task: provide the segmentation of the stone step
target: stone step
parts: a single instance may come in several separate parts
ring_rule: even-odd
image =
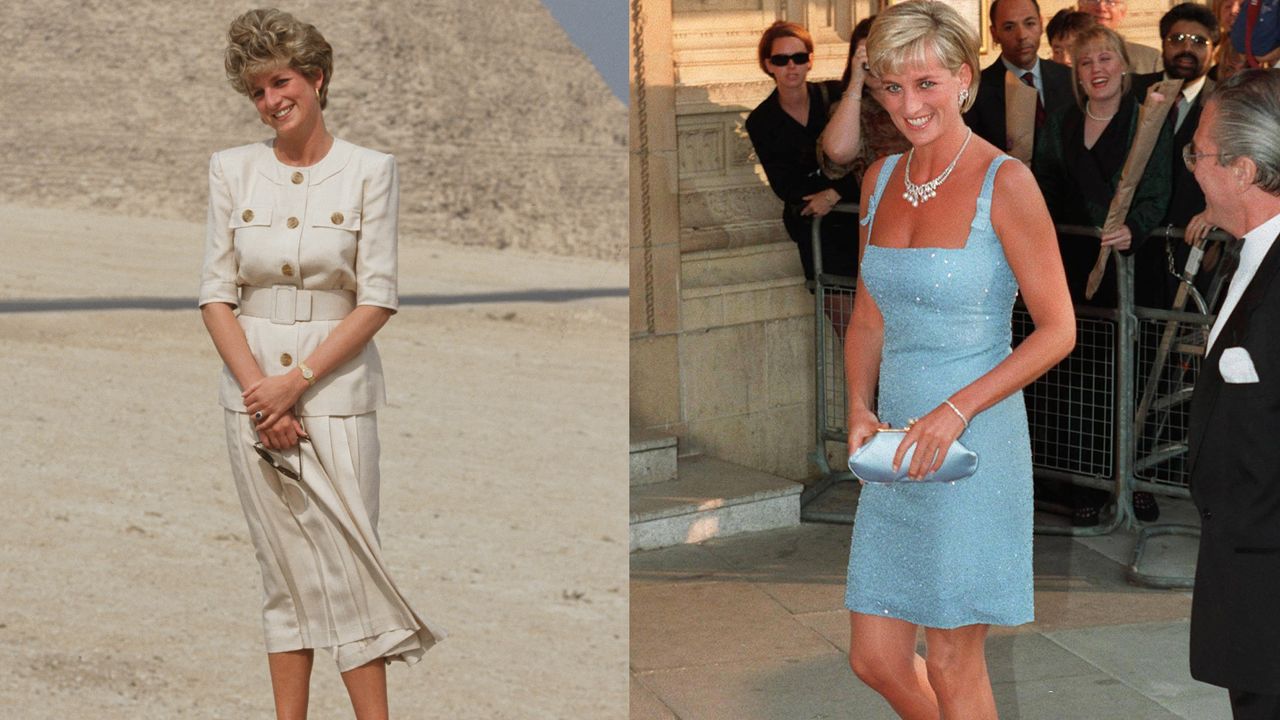
[[[643,485],[633,485],[631,489],[630,548],[632,552],[706,540],[740,533],[795,526],[800,522],[800,496],[803,486],[796,482],[706,456],[679,457],[679,480]]]
[[[677,479],[677,440],[675,436],[658,431],[643,430],[632,428],[630,438],[630,485],[634,486],[673,481]]]

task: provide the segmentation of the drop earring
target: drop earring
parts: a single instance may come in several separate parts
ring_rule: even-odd
[[[960,91],[958,99],[960,107],[963,107],[969,97],[969,91],[967,88]]]

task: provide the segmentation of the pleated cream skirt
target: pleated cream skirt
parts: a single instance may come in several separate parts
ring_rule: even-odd
[[[285,451],[272,451],[284,464],[300,473],[299,482],[282,476],[253,450],[258,436],[248,415],[226,410],[225,421],[234,478],[263,576],[263,624],[268,653],[325,647],[333,651],[340,672],[344,672],[379,658],[415,664],[427,649],[446,636],[442,629],[430,625],[414,612],[390,578],[382,558],[377,531],[379,496],[379,447],[375,412],[351,416],[312,416],[300,418],[311,440]]]

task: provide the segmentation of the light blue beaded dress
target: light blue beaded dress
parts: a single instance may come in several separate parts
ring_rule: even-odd
[[[953,628],[977,623],[1015,625],[1033,620],[1032,527],[1032,466],[1026,412],[1021,391],[972,418],[960,441],[979,455],[977,473],[956,483],[916,483],[868,484],[862,487],[855,519],[848,572],[846,607],[855,612],[901,619],[932,628]],[[1008,156],[997,157],[987,171],[965,245],[960,249],[878,247],[872,243],[876,207],[900,155],[892,156],[884,162],[864,218],[870,240],[862,262],[861,279],[884,317],[884,337],[879,380],[879,419],[897,428],[930,412],[955,392],[984,374],[1010,354],[1011,312],[1018,286],[990,221],[990,201],[997,168]]]

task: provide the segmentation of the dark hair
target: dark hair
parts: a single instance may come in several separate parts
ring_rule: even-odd
[[[842,88],[847,88],[852,74],[852,62],[858,43],[865,39],[869,36],[872,24],[876,15],[871,15],[858,22],[853,29],[849,43],[848,54],[844,71],[840,82]]]
[[[988,14],[989,18],[989,23],[993,26],[995,25],[996,7],[999,1],[1000,0],[992,0],[989,6]],[[1041,10],[1037,0],[1030,0],[1035,8],[1037,15],[1041,15]]]
[[[762,71],[769,75],[766,65],[767,59],[770,56],[773,42],[782,37],[794,37],[802,41],[810,55],[814,50],[814,44],[811,36],[807,30],[799,24],[780,20],[775,22],[765,30],[760,40],[758,48],[758,61]]]
[[[1169,35],[1172,27],[1178,21],[1190,21],[1202,25],[1209,32],[1209,38],[1216,46],[1220,42],[1220,32],[1217,17],[1209,7],[1193,2],[1184,2],[1175,6],[1162,16],[1159,22],[1159,30],[1162,41]]]
[[[1077,33],[1090,27],[1096,22],[1095,17],[1088,13],[1066,9],[1061,9],[1050,20],[1046,26],[1046,38],[1051,42],[1056,38]]]

